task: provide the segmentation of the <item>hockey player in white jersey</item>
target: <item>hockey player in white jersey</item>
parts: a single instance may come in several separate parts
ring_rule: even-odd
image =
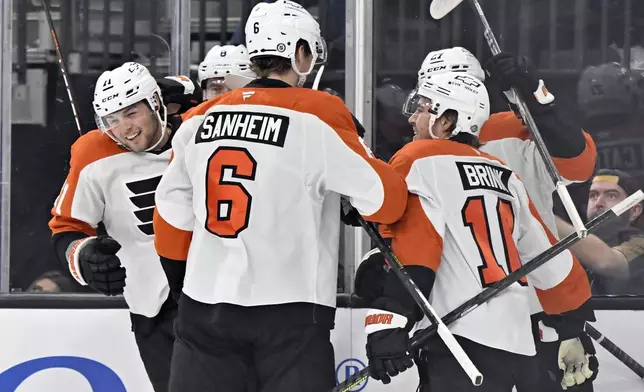
[[[529,199],[525,188],[511,169],[498,159],[479,150],[478,133],[489,115],[489,99],[483,83],[467,74],[446,73],[433,76],[421,84],[413,101],[414,113],[410,121],[414,124],[417,139],[404,147],[389,162],[406,180],[410,194],[405,214],[399,221],[380,230],[391,239],[393,251],[440,315],[444,315],[550,247],[548,232]],[[535,353],[530,317],[529,296],[534,289],[545,312],[556,314],[576,309],[590,298],[590,288],[583,269],[567,251],[450,326],[452,332],[484,376],[484,385],[475,388],[440,339],[429,343],[425,355],[429,377],[428,389],[432,391],[479,391],[510,392]],[[423,315],[394,274],[388,274],[381,296],[374,301],[366,322],[367,350],[372,377],[385,381],[411,366],[408,331]],[[383,312],[390,317],[372,317]]]
[[[167,391],[173,340],[172,324],[176,311],[176,303],[169,295],[169,286],[154,249],[152,220],[154,207],[154,192],[170,159],[170,138],[181,122],[181,116],[168,116],[159,84],[162,84],[169,103],[174,104],[180,113],[200,100],[200,91],[188,78],[181,76],[161,79],[158,84],[143,65],[129,62],[111,71],[104,72],[97,81],[93,101],[98,129],[84,134],[72,145],[70,169],[65,182],[52,210],[53,217],[49,223],[53,236],[53,243],[57,256],[78,282],[108,296],[123,294],[131,312],[132,327],[142,360],[155,391]],[[98,228],[101,223],[107,234]]]
[[[177,339],[173,354],[170,391],[246,391],[245,379],[255,375],[260,392],[297,391],[308,392],[327,391],[335,385],[333,348],[329,337],[334,324],[340,226],[340,195],[345,195],[365,218],[376,222],[393,223],[403,214],[408,193],[404,181],[390,166],[374,157],[359,138],[351,114],[339,98],[324,92],[301,88],[316,63],[325,61],[326,49],[317,21],[298,3],[282,0],[258,4],[253,8],[245,27],[250,60],[258,78],[247,86],[201,104],[183,124],[173,142],[173,158],[156,191],[155,244],[173,291],[181,293],[176,329]]]
[[[225,46],[216,45],[209,50],[204,59],[199,65],[198,72],[198,81],[203,91],[203,99],[206,100],[212,99],[224,93],[244,86],[257,77],[251,69],[251,64],[246,46],[240,45],[223,45]]]
[[[511,85],[518,88],[527,99],[557,169],[568,182],[584,182],[593,173],[596,151],[592,138],[558,111],[551,93],[534,96],[533,92],[545,86],[534,74],[527,60],[504,53],[488,61],[488,71],[499,86],[498,80],[511,81]],[[522,179],[535,206],[551,233],[555,233],[552,197],[554,185],[537,150],[534,142],[530,140],[527,128],[512,111],[494,114],[485,122],[479,135],[482,142],[481,150],[502,159]],[[517,387],[519,392],[561,390],[558,384],[561,379],[583,382],[585,377],[572,377],[574,372],[578,373],[580,369],[567,368],[564,373],[559,371],[559,341],[566,342],[563,346],[568,347],[571,342],[582,342],[589,354],[595,353],[591,342],[581,329],[585,320],[595,320],[589,307],[585,306],[566,317],[538,315],[534,317],[535,328],[539,320],[542,333],[536,335],[539,357],[544,368],[540,384],[531,379],[519,380]],[[477,59],[465,48],[455,47],[428,53],[418,73],[418,85],[431,76],[451,71],[470,75],[481,81],[485,80],[485,73]],[[382,276],[383,257],[376,251],[365,255],[365,261],[359,266],[356,276],[356,292],[362,296],[372,297],[381,290],[374,282],[381,279],[364,279]],[[588,355],[594,371],[592,378],[596,377],[597,365],[593,357]],[[558,376],[556,382],[550,381],[549,370]],[[402,108],[409,117],[413,114],[413,110]],[[540,312],[536,299],[532,305],[537,307],[532,311]],[[556,331],[544,324],[556,327]],[[416,96],[414,91],[409,98]],[[509,88],[507,84],[500,88]]]

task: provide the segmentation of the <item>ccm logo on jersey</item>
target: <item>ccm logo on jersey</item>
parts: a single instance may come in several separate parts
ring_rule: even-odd
[[[232,139],[272,145],[280,147],[284,146],[289,124],[289,118],[285,116],[264,113],[250,112],[210,112],[204,120],[196,135],[195,143],[213,142],[217,140]]]
[[[512,172],[508,169],[484,163],[456,162],[464,190],[470,190],[481,189],[492,190],[512,196],[508,184]]]

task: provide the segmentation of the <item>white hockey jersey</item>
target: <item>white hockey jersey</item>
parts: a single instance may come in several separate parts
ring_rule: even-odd
[[[131,312],[149,317],[155,316],[168,296],[169,289],[166,277],[154,248],[154,235],[152,222],[154,207],[154,193],[164,171],[168,166],[170,149],[160,154],[131,152],[120,147],[111,139],[99,130],[94,130],[80,137],[71,148],[70,171],[52,210],[53,217],[49,223],[53,235],[68,232],[82,232],[88,235],[96,235],[96,228],[99,222],[103,222],[108,233],[123,246],[117,254],[126,270],[126,284],[124,296]]]
[[[553,208],[553,193],[555,189],[555,184],[548,173],[545,164],[538,151],[535,143],[531,140],[527,129],[513,112],[504,112],[492,115],[482,128],[479,138],[484,144],[481,150],[502,160],[515,172],[524,184],[530,197],[543,221],[553,234],[557,233]],[[570,158],[552,158],[557,170],[567,183],[584,182],[592,176],[594,170],[596,157],[596,147],[590,135],[583,133],[586,140],[585,149],[577,156]]]
[[[175,260],[187,260],[183,292],[193,299],[207,304],[228,303],[246,306],[256,306],[301,302],[335,307],[340,225],[340,194],[348,196],[353,206],[370,220],[391,223],[401,217],[406,204],[407,192],[404,180],[385,163],[374,158],[358,136],[350,113],[340,99],[323,92],[300,88],[267,88],[262,83],[278,84],[282,82],[261,80],[251,87],[239,89],[203,104],[189,113],[173,142],[173,159],[159,185],[156,196],[157,213],[154,221],[157,251],[161,256]]]
[[[551,239],[528,197],[524,186],[513,172],[498,159],[464,144],[446,140],[420,140],[406,145],[389,162],[406,179],[410,193],[407,209],[401,220],[382,229],[389,236],[393,236],[392,249],[404,265],[423,265],[436,271],[436,279],[429,300],[441,317],[550,247]],[[527,285],[528,281],[534,286],[545,311],[549,313],[559,313],[577,308],[590,297],[590,289],[585,273],[567,250],[528,276],[527,280],[517,283],[450,326],[453,333],[487,346],[525,355],[535,355],[535,350],[530,321],[529,294],[535,290]]]

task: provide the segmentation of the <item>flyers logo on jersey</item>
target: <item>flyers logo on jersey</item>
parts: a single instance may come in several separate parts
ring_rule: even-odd
[[[512,173],[509,169],[484,163],[460,162],[456,162],[464,190],[468,190],[483,189],[496,191],[511,196],[508,185],[509,180]]]
[[[134,214],[140,224],[137,224],[138,229],[146,235],[153,235],[153,216],[155,204],[155,191],[162,177],[159,176],[126,183],[126,187],[135,195],[128,198],[137,209]]]
[[[206,117],[196,134],[195,143],[211,142],[224,139],[231,139],[273,145],[279,147],[283,147],[285,142],[289,125],[289,118],[285,116],[264,113],[250,112],[211,112]]]

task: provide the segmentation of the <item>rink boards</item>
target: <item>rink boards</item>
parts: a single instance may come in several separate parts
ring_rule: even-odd
[[[0,309],[0,391],[37,392],[45,390],[49,392],[91,391],[96,392],[118,392],[125,391],[152,392],[131,333],[129,315],[126,309]],[[363,330],[365,309],[338,309],[335,329],[332,335],[336,357],[336,375],[340,381],[366,364],[364,350],[366,340]],[[644,311],[612,310],[596,311],[598,319],[594,326],[640,362],[644,364],[644,344],[642,340],[642,326],[644,322]],[[595,392],[644,392],[644,382],[596,344],[601,366],[599,376],[595,384]],[[417,371],[413,367],[386,387],[372,380],[357,387],[353,391],[416,391]]]

